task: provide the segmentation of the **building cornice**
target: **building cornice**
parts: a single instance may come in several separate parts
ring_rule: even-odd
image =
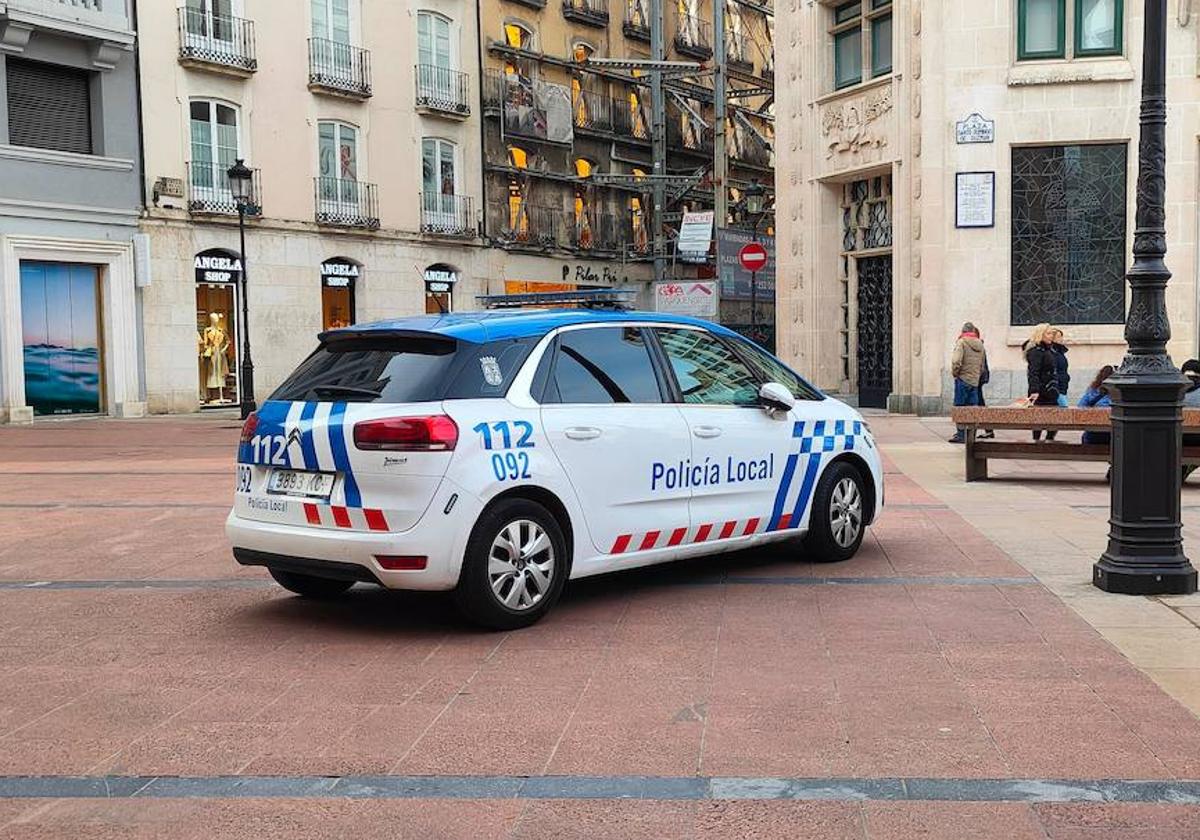
[[[131,172],[135,163],[130,159],[107,157],[31,147],[7,145],[0,145],[0,160],[4,159],[76,167],[90,169]]]
[[[126,209],[67,204],[52,202],[40,202],[9,198],[0,198],[0,217],[11,217],[37,219],[53,221],[125,226],[132,228],[136,227],[138,222],[138,211],[133,208]]]

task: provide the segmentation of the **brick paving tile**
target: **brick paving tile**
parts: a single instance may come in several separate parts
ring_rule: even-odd
[[[993,840],[1046,840],[1046,834],[1032,807],[1023,803],[955,803],[895,802],[868,802],[863,805],[868,839],[873,840]]]

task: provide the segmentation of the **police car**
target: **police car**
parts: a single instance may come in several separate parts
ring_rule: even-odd
[[[239,444],[235,503],[226,526],[238,563],[265,566],[280,585],[303,596],[332,597],[361,581],[396,589],[451,590],[465,615],[486,627],[513,628],[532,624],[552,608],[570,579],[802,537],[805,556],[822,561],[842,561],[854,556],[883,501],[882,464],[869,428],[855,410],[819,392],[781,362],[733,332],[704,320],[630,311],[561,309],[475,312],[387,321],[322,333],[319,346],[245,423]]]

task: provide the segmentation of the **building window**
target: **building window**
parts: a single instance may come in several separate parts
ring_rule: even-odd
[[[1122,144],[1022,147],[1012,149],[1012,253],[1011,316],[1013,325],[1029,325],[1044,322],[1072,324],[1116,324],[1124,322],[1126,214],[1126,146]]]
[[[357,206],[359,199],[359,169],[357,149],[358,130],[354,126],[333,122],[321,122],[318,126],[318,191],[322,213],[329,215],[340,212],[342,209]]]
[[[468,230],[473,221],[465,217],[465,204],[457,199],[457,146],[448,140],[436,138],[425,138],[422,142],[422,230],[449,233],[460,233]]]
[[[1119,55],[1122,51],[1123,0],[1076,0],[1075,9],[1075,54],[1079,56],[1104,55]]]
[[[93,154],[90,85],[90,73],[70,68],[11,57],[6,60],[9,135],[8,142],[13,145],[87,154]]]
[[[193,196],[219,203],[229,204],[233,202],[226,172],[241,155],[237,110],[232,106],[208,100],[195,100],[190,103],[190,129],[191,161],[189,167],[189,179]]]
[[[634,253],[640,254],[649,252],[649,233],[645,207],[645,194],[640,194],[630,197],[628,204],[630,216],[630,228]],[[646,177],[645,169],[633,168],[631,173],[640,180]]]
[[[324,39],[337,43],[350,44],[350,0],[311,0],[312,24],[312,37]]]
[[[870,68],[870,78],[877,78],[892,73],[892,0],[857,0],[837,5],[833,10],[833,26],[831,30],[834,48],[834,88],[839,89],[859,84],[864,81],[864,68]]]
[[[418,15],[418,63],[425,66],[447,69],[453,69],[454,63],[451,36],[451,21],[442,15],[422,10]]]
[[[578,183],[575,189],[574,206],[574,245],[579,248],[590,249],[594,246],[593,215],[590,184],[584,183]],[[575,158],[574,163],[575,176],[582,181],[590,179],[595,169],[595,164],[590,160],[583,158]]]
[[[573,73],[571,77],[571,95],[575,125],[584,128],[590,127],[591,108],[588,101],[591,97],[591,91],[586,96],[583,88],[582,73]],[[576,42],[572,48],[572,56],[575,63],[584,64],[594,53],[594,48],[585,42]]]
[[[1122,54],[1123,48],[1123,0],[1018,0],[1017,49],[1017,60],[1061,59]],[[1066,34],[1069,30],[1074,34],[1069,52]]]
[[[1066,15],[1065,0],[1018,0],[1018,56],[1021,60],[1065,57],[1065,21]]]

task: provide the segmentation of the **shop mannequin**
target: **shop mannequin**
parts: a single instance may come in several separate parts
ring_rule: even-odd
[[[207,391],[209,402],[223,400],[226,380],[229,372],[228,351],[230,344],[229,336],[222,324],[223,316],[219,313],[214,312],[209,314],[209,324],[200,336],[200,349],[202,380]]]

